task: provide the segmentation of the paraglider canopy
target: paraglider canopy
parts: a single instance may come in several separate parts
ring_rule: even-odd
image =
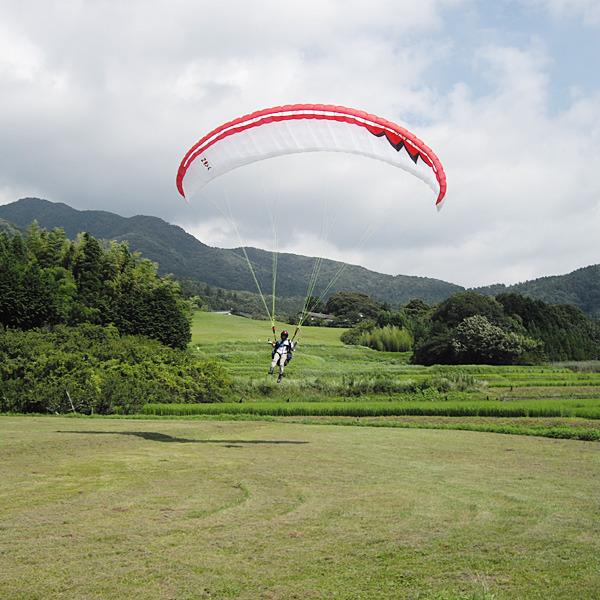
[[[207,183],[230,170],[264,159],[285,154],[318,151],[332,151],[359,154],[383,161],[408,171],[428,184],[436,195],[436,206],[440,209],[446,192],[446,177],[441,163],[432,150],[413,134],[399,125],[365,112],[339,106],[316,104],[297,104],[261,110],[224,124],[209,133],[190,149],[182,161],[177,174],[177,187],[181,195],[188,198],[199,191]]]
[[[441,162],[432,150],[413,134],[401,126],[366,112],[339,106],[319,104],[295,104],[260,110],[221,125],[200,139],[187,153],[181,163],[177,175],[177,189],[187,200],[214,179],[236,168],[269,158],[290,154],[323,151],[357,154],[388,163],[415,176],[404,178],[400,187],[403,198],[410,194],[410,184],[415,183],[424,191],[429,192],[419,181],[425,182],[434,193],[436,207],[440,210],[446,191],[446,177]],[[275,335],[275,304],[277,276],[279,211],[273,209],[267,197],[265,203],[271,224],[274,247],[272,265],[272,308],[268,307],[260,277],[255,270],[239,231],[227,193],[222,205],[207,193],[207,197],[229,223],[240,241],[240,249],[247,263]],[[330,291],[347,266],[347,262],[342,262],[332,276],[323,279],[320,274],[324,252],[317,252],[300,316],[292,341],[312,309],[311,302],[316,297],[315,305]],[[369,210],[369,215],[361,214],[360,226],[365,225],[363,234],[359,236],[355,247],[359,247],[374,234],[378,211]],[[325,201],[323,210],[322,245],[326,242],[332,214],[347,214],[346,204],[338,211],[329,211]],[[315,176],[310,170],[303,177],[309,181]],[[389,193],[382,198],[398,204]],[[345,194],[337,193],[340,202],[345,203]]]

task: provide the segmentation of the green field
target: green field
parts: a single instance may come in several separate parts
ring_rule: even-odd
[[[192,329],[192,344],[199,343],[203,345],[247,343],[266,344],[267,339],[273,337],[270,321],[255,320],[233,315],[225,315],[199,311],[194,314]],[[339,338],[344,329],[321,327],[302,327],[297,335],[297,340],[303,343],[333,346],[344,346]],[[280,322],[275,322],[277,337],[284,328],[293,336],[296,328],[295,324],[287,324]]]
[[[226,414],[234,416],[319,419],[347,424],[365,423],[398,427],[463,428],[475,430],[591,440],[600,440],[600,364],[554,365],[507,367],[476,365],[423,367],[409,364],[409,353],[384,353],[361,347],[344,346],[339,340],[340,329],[304,327],[298,335],[299,345],[282,383],[278,384],[266,374],[271,354],[265,339],[271,335],[270,323],[231,316],[196,312],[191,349],[199,356],[216,360],[226,368],[235,383],[228,403],[208,405],[147,405],[145,414],[180,416]],[[292,325],[277,324],[277,333],[284,327],[293,332]]]
[[[597,443],[457,431],[406,430],[258,422],[32,417],[2,417],[0,444],[0,597],[5,600],[62,599],[272,599],[518,599],[565,599],[600,598],[600,447]]]
[[[281,385],[268,376],[270,323],[198,312],[194,320],[192,353],[221,363],[231,375],[233,388],[228,402],[197,405],[164,404],[145,407],[149,414],[125,417],[1,416],[0,425],[0,598],[8,600],[84,599],[197,600],[203,599],[346,600],[574,600],[600,598],[600,371],[597,364],[526,367],[422,367],[409,364],[409,357],[341,345],[337,329],[303,327],[297,352]]]

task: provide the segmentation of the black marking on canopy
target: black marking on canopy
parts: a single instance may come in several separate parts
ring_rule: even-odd
[[[370,130],[369,131],[377,137],[385,137],[394,149],[399,152],[404,148],[412,161],[416,164],[420,157],[420,153],[418,152],[414,155],[409,151],[404,142],[401,138],[398,143],[394,143],[390,138],[386,132],[382,130],[380,133],[376,133]]]

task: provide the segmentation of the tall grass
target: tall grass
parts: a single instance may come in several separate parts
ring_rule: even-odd
[[[466,401],[439,400],[435,401],[419,400],[361,401],[285,402],[248,402],[205,404],[148,404],[144,407],[143,414],[152,415],[221,415],[225,414],[238,415],[283,416],[371,417],[402,416],[489,417],[575,417],[600,421],[600,406],[597,400],[579,400],[575,402],[562,399],[550,400],[529,400],[509,402],[494,400]]]
[[[600,373],[600,361],[578,361],[580,362],[569,361],[571,362],[555,363],[555,366],[560,367],[566,368],[576,373]]]
[[[391,325],[387,325],[383,327],[377,327],[370,331],[366,331],[361,334],[358,339],[358,344],[378,351],[397,352],[405,352],[410,350],[412,346],[412,340],[408,331],[404,328],[400,328]]]
[[[366,375],[349,370],[348,374],[342,373],[337,376],[310,376],[299,379],[287,381],[283,389],[270,379],[241,377],[235,378],[233,397],[243,396],[257,398],[278,396],[280,388],[283,394],[300,393],[320,395],[323,399],[335,397],[345,397],[386,396],[414,394],[432,396],[443,394],[481,390],[483,385],[475,376],[460,370],[443,375],[421,376],[413,378],[385,373]]]

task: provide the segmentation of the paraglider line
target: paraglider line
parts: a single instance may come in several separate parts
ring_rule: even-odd
[[[241,249],[248,265],[268,317],[274,327],[274,315],[270,312],[263,292],[252,264],[249,258],[246,247],[243,243],[242,238],[232,213],[231,208],[227,194],[226,193],[226,198],[228,209],[228,214],[209,194],[209,199],[213,204],[229,222],[233,228],[240,244]]]

